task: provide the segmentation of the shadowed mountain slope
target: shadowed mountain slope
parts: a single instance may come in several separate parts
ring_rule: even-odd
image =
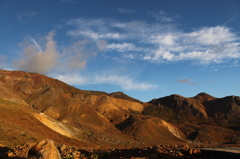
[[[39,74],[20,71],[10,71],[0,70],[0,109],[2,109],[0,118],[1,128],[5,133],[0,134],[0,139],[7,134],[8,129],[15,133],[2,141],[6,142],[13,137],[17,144],[18,140],[22,142],[24,136],[28,136],[28,140],[37,140],[45,138],[50,138],[59,143],[64,143],[68,141],[68,144],[77,145],[90,145],[94,148],[101,144],[101,147],[132,147],[148,145],[154,145],[162,143],[190,142],[213,143],[227,143],[240,141],[239,128],[240,108],[240,101],[239,97],[233,96],[222,98],[216,98],[205,93],[201,93],[193,97],[189,98],[184,97],[175,94],[153,100],[147,103],[144,103],[129,96],[121,92],[108,93],[97,91],[87,91],[78,89],[58,80]],[[15,139],[14,134],[18,134]]]
[[[220,122],[223,124],[233,124],[240,125],[240,97],[234,96],[228,96],[220,99],[216,99],[204,102],[203,103],[204,107],[205,106],[206,111],[208,114],[208,116],[215,120],[215,121],[219,123]]]
[[[196,142],[207,143],[235,143],[240,141],[239,129],[235,129],[240,126],[240,98],[235,96],[230,96],[222,98],[216,98],[206,93],[200,93],[194,97],[188,98],[177,95],[172,95],[165,97],[154,99],[150,101],[148,106],[144,109],[143,114],[155,116],[163,119],[171,123],[176,123],[181,130],[186,136],[188,140],[193,140]]]
[[[232,96],[221,98],[216,98],[209,95],[205,93],[200,93],[193,97],[189,98],[183,97],[179,95],[172,95],[156,99],[149,102],[150,106],[146,108],[143,112],[145,114],[157,116],[161,117],[166,120],[171,121],[175,120],[183,122],[196,121],[202,122],[207,120],[212,121],[221,122],[227,124],[239,124],[240,118],[240,97]]]
[[[205,107],[201,104],[201,100],[200,96],[196,96],[197,100],[194,98],[186,98],[179,95],[174,94],[172,95],[156,99],[154,99],[148,103],[151,105],[143,111],[144,114],[157,116],[171,122],[185,122],[189,121],[198,120],[200,119],[203,120],[208,118],[207,113],[205,110]]]

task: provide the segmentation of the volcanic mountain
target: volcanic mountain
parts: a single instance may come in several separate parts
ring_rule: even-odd
[[[98,147],[139,147],[164,143],[177,143],[190,142],[213,143],[238,143],[240,139],[239,123],[240,111],[240,98],[235,96],[231,96],[223,98],[215,98],[205,93],[201,93],[194,97],[186,98],[179,95],[172,95],[156,99],[146,103],[137,100],[121,92],[108,93],[96,91],[91,91],[81,90],[55,79],[35,73],[31,73],[20,71],[12,71],[0,70],[0,125],[1,131],[0,138],[0,142],[8,145],[12,147],[27,141],[37,141],[44,138],[49,138],[53,140],[57,143],[62,143],[70,145]]]
[[[172,95],[156,99],[151,100],[148,106],[144,109],[143,114],[155,116],[165,120],[168,122],[177,124],[178,126],[186,136],[188,140],[193,140],[198,142],[211,143],[235,143],[239,141],[240,111],[240,97],[234,96],[230,96],[222,98],[216,98],[206,93],[200,93],[193,97],[189,98],[183,97],[179,95]]]

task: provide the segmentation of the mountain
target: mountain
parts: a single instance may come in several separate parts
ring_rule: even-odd
[[[49,138],[53,140],[57,143],[63,143],[68,145],[85,146],[96,148],[103,148],[116,147],[120,148],[141,147],[148,145],[157,145],[163,143],[172,143],[197,142],[205,144],[228,143],[238,143],[240,140],[239,120],[240,114],[239,108],[240,106],[239,97],[233,96],[222,98],[215,98],[205,93],[201,93],[191,98],[187,98],[176,94],[152,100],[147,103],[142,102],[127,95],[122,92],[106,93],[107,92],[81,90],[60,81],[40,74],[21,71],[12,71],[0,70],[0,126],[1,130],[0,137],[0,142],[12,147],[27,141],[38,141],[45,138]]]
[[[131,116],[137,116],[141,114],[145,107],[143,103],[126,95],[121,92],[113,93],[109,94],[104,92],[92,91],[86,91],[78,89],[58,80],[50,78],[46,76],[34,73],[30,73],[21,71],[12,71],[0,70],[1,98],[2,102],[13,102],[14,107],[8,107],[9,111],[8,116],[1,121],[15,120],[20,121],[13,124],[18,127],[20,122],[31,123],[31,126],[35,127],[39,122],[44,126],[41,128],[34,128],[29,131],[26,127],[26,131],[30,133],[33,130],[36,135],[33,137],[29,137],[29,139],[39,140],[40,136],[44,137],[42,131],[47,127],[56,133],[59,133],[59,139],[63,139],[62,135],[73,140],[79,140],[78,145],[89,145],[93,146],[100,145],[103,147],[122,146],[127,146],[142,145],[144,139],[136,139],[132,136],[124,133],[123,130],[117,128],[116,125],[120,124],[126,120]],[[32,121],[25,120],[25,116],[31,116]],[[19,115],[18,109],[13,109],[16,107],[21,109],[23,114]],[[76,143],[69,142],[69,144],[75,145]],[[60,143],[65,141],[57,140]],[[152,143],[147,140],[146,143]],[[24,113],[28,111],[28,115]],[[16,118],[21,115],[23,117]],[[172,134],[168,130],[167,133]],[[17,136],[21,136],[20,132]],[[4,142],[8,142],[8,140],[4,140]],[[167,130],[167,127],[163,127]],[[31,136],[30,134],[25,136]]]
[[[204,105],[209,117],[213,119],[217,122],[221,122],[223,124],[231,124],[240,125],[240,97],[236,96],[228,96],[220,99],[216,99],[204,102],[203,105]]]
[[[143,103],[142,102],[127,95],[122,92],[112,92],[114,93],[110,93],[109,96],[116,98],[124,99],[135,102],[139,103]]]
[[[206,93],[200,93],[194,97],[188,98],[184,97],[175,94],[168,96],[156,99],[150,101],[148,106],[144,109],[143,114],[155,116],[165,120],[168,122],[177,124],[178,126],[186,136],[190,140],[207,143],[234,143],[239,141],[240,109],[240,98],[235,96],[230,96],[222,98],[216,98]]]
[[[175,94],[168,96],[156,99],[154,99],[149,102],[150,106],[145,109],[144,112],[146,114],[158,116],[170,121],[175,120],[182,122],[196,121],[200,122],[205,121],[213,121],[224,124],[228,125],[235,124],[240,125],[240,97],[234,96],[230,96],[222,98],[216,98],[206,93],[200,93],[194,97],[188,98],[184,97]]]

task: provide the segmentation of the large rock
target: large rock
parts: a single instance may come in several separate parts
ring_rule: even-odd
[[[41,141],[31,148],[28,153],[28,158],[26,159],[61,159],[60,154],[58,150],[54,144],[55,143],[51,140],[43,140]]]

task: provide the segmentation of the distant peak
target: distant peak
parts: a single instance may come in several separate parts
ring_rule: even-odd
[[[109,94],[109,96],[116,98],[124,99],[127,100],[139,103],[143,103],[142,102],[129,96],[124,93],[120,91],[118,92],[114,92]]]
[[[177,98],[175,97],[182,98],[186,98],[182,96],[177,94],[173,94],[167,97],[172,97],[175,98],[173,97]]]
[[[121,91],[117,92],[113,92],[109,94],[111,95],[126,95],[122,92]]]
[[[197,94],[197,96],[212,96],[204,92],[200,92],[202,93]]]
[[[192,97],[198,100],[200,100],[200,102],[203,102],[208,101],[213,99],[217,99],[216,98],[204,92],[202,92],[198,94],[194,97]]]

